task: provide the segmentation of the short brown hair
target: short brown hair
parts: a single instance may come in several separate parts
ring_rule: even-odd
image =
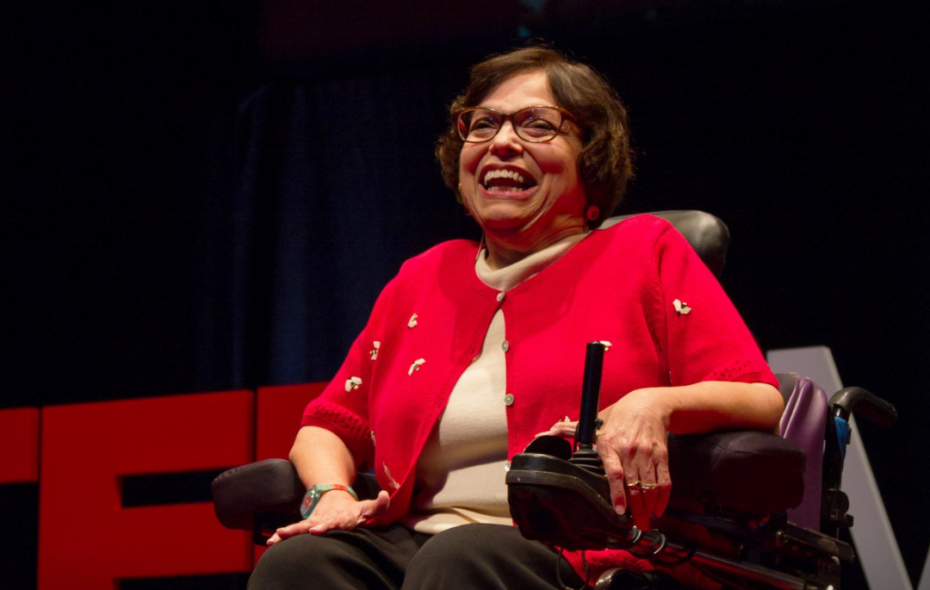
[[[551,90],[559,106],[571,112],[574,120],[583,129],[583,146],[577,165],[588,203],[599,207],[601,216],[589,224],[595,228],[617,208],[633,175],[633,161],[626,108],[617,93],[602,76],[586,65],[571,60],[561,53],[550,48],[537,46],[518,49],[488,58],[471,69],[470,81],[464,93],[456,98],[450,107],[451,121],[448,130],[437,140],[436,155],[441,165],[444,182],[456,193],[456,198],[461,202],[462,198],[458,190],[460,154],[464,143],[458,133],[455,116],[461,109],[477,105],[500,84],[513,76],[533,70],[542,70],[546,73]]]

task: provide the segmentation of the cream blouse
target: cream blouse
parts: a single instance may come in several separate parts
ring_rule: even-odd
[[[508,347],[503,310],[498,310],[491,322],[480,353],[462,374],[452,391],[445,411],[428,439],[416,467],[416,485],[409,513],[401,522],[419,532],[434,534],[461,524],[478,523],[512,524],[507,498],[505,479],[507,464],[507,425],[504,400],[506,393],[506,351]],[[587,235],[579,234],[564,239],[517,262],[498,270],[491,269],[486,260],[486,250],[482,250],[476,261],[476,274],[486,285],[501,291],[509,290],[554,262]]]

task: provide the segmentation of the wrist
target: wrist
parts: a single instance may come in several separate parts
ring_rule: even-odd
[[[324,494],[333,491],[345,492],[351,495],[353,499],[357,501],[358,497],[354,490],[349,486],[338,484],[321,484],[311,486],[305,494],[300,507],[300,513],[302,518],[306,519],[311,515],[319,503]]]
[[[664,428],[668,431],[673,420],[673,416],[678,410],[676,393],[672,387],[654,387],[635,390],[624,396],[632,398],[629,401],[638,405],[640,413],[653,416],[663,424]]]

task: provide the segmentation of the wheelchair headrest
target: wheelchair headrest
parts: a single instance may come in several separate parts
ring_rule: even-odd
[[[729,230],[722,220],[711,214],[696,210],[674,210],[653,212],[648,214],[668,220],[694,249],[705,264],[718,279],[722,276],[730,237]],[[607,228],[635,215],[623,215],[609,218],[602,224],[601,229]]]

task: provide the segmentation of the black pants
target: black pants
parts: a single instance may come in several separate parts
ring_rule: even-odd
[[[471,524],[457,527],[433,536],[416,533],[400,525],[370,529],[360,528],[353,531],[336,531],[317,536],[303,535],[292,537],[271,547],[262,557],[249,581],[249,590],[389,590],[564,590],[557,577],[569,588],[581,588],[583,583],[565,560],[559,560],[556,552],[540,543],[524,539],[516,527],[485,524]]]

